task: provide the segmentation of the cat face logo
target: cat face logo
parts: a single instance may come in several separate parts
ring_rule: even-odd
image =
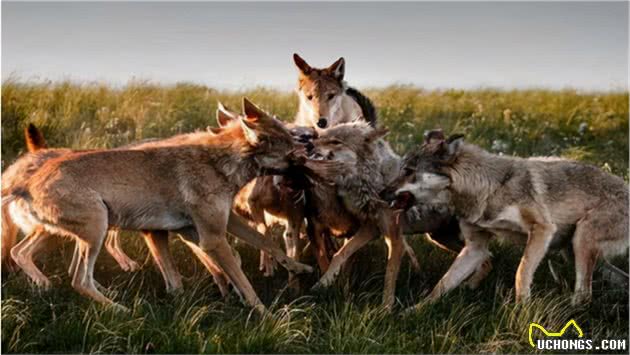
[[[545,336],[552,337],[562,337],[569,327],[572,326],[576,329],[579,338],[583,338],[584,334],[581,328],[577,324],[573,318],[558,332],[551,332],[547,331],[544,327],[537,323],[530,323],[529,329],[528,334],[529,332],[529,342],[531,346],[535,348],[536,346],[533,340],[532,333],[533,335],[533,329],[536,328],[540,329],[544,334]]]

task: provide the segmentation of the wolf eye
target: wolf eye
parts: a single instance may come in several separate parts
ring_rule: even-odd
[[[404,171],[405,176],[411,176],[415,171],[414,169],[410,168],[405,168]]]
[[[308,95],[307,98],[310,102],[313,98],[313,95]]]
[[[335,94],[334,94],[330,93],[332,94],[328,94],[328,99],[329,101],[333,99],[335,96]]]

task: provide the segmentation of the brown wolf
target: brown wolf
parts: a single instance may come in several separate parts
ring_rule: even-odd
[[[10,166],[5,171],[2,175],[2,197],[4,199],[13,186],[25,179],[33,173],[47,161],[72,152],[74,151],[70,149],[51,149],[47,148],[46,142],[42,133],[33,125],[29,124],[25,129],[25,138],[27,149],[27,153],[20,157]],[[8,204],[2,203],[2,266],[11,271],[16,271],[17,266],[10,256],[10,251],[17,242],[18,229],[10,218],[8,211]],[[129,258],[119,246],[117,238],[107,237],[106,244],[106,248],[122,269],[126,271],[135,271],[138,267],[136,262]],[[45,247],[42,243],[41,247]]]
[[[71,154],[49,161],[22,184],[12,189],[8,208],[14,222],[33,239],[49,233],[75,238],[79,247],[72,285],[80,292],[102,303],[113,303],[97,290],[93,278],[93,268],[108,227],[115,226],[126,229],[145,230],[171,230],[182,234],[219,264],[237,290],[249,305],[262,309],[262,304],[237,263],[225,238],[225,234],[231,204],[237,191],[254,177],[270,173],[283,173],[295,159],[296,144],[287,129],[276,119],[272,118],[245,99],[244,110],[247,117],[228,127],[217,135],[201,136],[189,145],[150,148],[139,150],[102,150]]]
[[[525,244],[525,250],[516,274],[516,296],[518,300],[528,300],[534,272],[550,247],[572,247],[575,259],[576,276],[574,304],[591,299],[591,284],[593,269],[598,258],[627,253],[628,247],[628,186],[622,179],[587,164],[558,158],[522,158],[493,155],[476,146],[463,142],[462,136],[453,136],[447,139],[438,133],[406,158],[396,194],[404,200],[412,199],[427,205],[446,203],[452,205],[466,243],[451,267],[431,293],[430,299],[435,299],[457,286],[477,268],[489,256],[488,243],[495,236]]]
[[[38,129],[31,124],[25,130],[26,141],[29,152],[21,157],[3,173],[3,200],[8,191],[18,182],[25,179],[32,174],[48,160],[77,151],[66,149],[46,149],[44,137]],[[48,279],[34,270],[33,256],[46,247],[50,238],[45,236],[26,242],[19,247],[13,248],[16,242],[17,228],[12,221],[8,212],[8,204],[3,203],[3,210],[2,219],[3,223],[2,236],[3,264],[15,268],[10,253],[18,261],[36,284],[47,289],[49,285]],[[182,288],[181,276],[175,267],[169,251],[168,240],[168,231],[143,231],[143,236],[150,252],[154,259],[164,278],[167,291],[171,292]],[[266,250],[267,254],[280,261],[281,265],[296,273],[312,271],[310,267],[295,262],[289,258],[275,245],[262,239],[260,235],[247,226],[246,221],[231,213],[227,229],[229,233],[262,250]],[[201,132],[182,134],[170,138],[159,140],[150,140],[121,147],[121,149],[141,149],[153,147],[186,144],[193,142],[201,136],[219,131],[209,127],[207,133]],[[134,271],[137,267],[137,263],[128,257],[120,247],[118,229],[113,227],[108,233],[105,245],[107,250],[121,266],[125,271]],[[195,245],[189,245],[211,273],[221,292],[225,296],[228,292],[228,281],[219,267],[203,253],[199,253]],[[77,258],[73,258],[69,271],[71,275]]]

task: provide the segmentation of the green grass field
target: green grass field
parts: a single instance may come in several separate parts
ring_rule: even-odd
[[[517,247],[496,244],[492,246],[494,270],[478,290],[458,289],[435,304],[425,304],[414,314],[404,316],[396,311],[422,300],[451,264],[454,256],[426,242],[420,235],[411,242],[419,258],[422,272],[416,274],[404,260],[397,288],[398,306],[391,315],[379,308],[386,254],[383,242],[375,242],[358,253],[352,275],[325,292],[296,294],[286,287],[286,273],[282,270],[272,278],[265,278],[258,270],[258,252],[244,245],[237,245],[246,273],[271,312],[262,318],[241,305],[235,293],[224,301],[206,271],[178,241],[171,242],[179,270],[185,277],[185,291],[175,295],[165,293],[161,276],[148,257],[148,252],[138,234],[124,234],[124,250],[143,265],[142,270],[128,274],[120,270],[110,256],[103,252],[97,264],[96,279],[108,289],[108,295],[133,310],[128,315],[90,302],[72,290],[66,271],[73,247],[67,242],[39,261],[43,271],[52,278],[54,289],[43,292],[32,287],[23,274],[2,276],[2,353],[96,352],[101,353],[416,353],[534,352],[528,342],[529,322],[538,322],[550,330],[559,330],[569,319],[575,319],[589,339],[628,339],[628,291],[605,281],[599,271],[595,273],[594,300],[590,305],[576,307],[569,305],[574,276],[572,262],[566,263],[559,255],[551,254],[536,272],[533,301],[521,306],[514,303],[513,282],[521,250]],[[521,155],[557,155],[590,162],[628,180],[628,93],[589,93],[537,90],[516,91],[478,90],[427,91],[413,87],[397,86],[365,91],[378,108],[380,123],[391,130],[388,140],[400,154],[421,140],[423,130],[438,127],[465,134],[468,140],[498,153]],[[217,99],[236,108],[244,95],[279,117],[290,120],[298,107],[295,94],[259,88],[241,92],[226,92],[191,84],[161,86],[138,81],[117,89],[97,84],[35,83],[7,80],[2,85],[2,163],[3,169],[24,151],[23,128],[29,121],[42,128],[50,146],[80,148],[113,147],[150,137],[164,137],[213,125]],[[628,257],[613,262],[627,272]],[[556,281],[549,273],[548,260],[561,277]],[[316,274],[304,277],[304,284],[315,281]]]

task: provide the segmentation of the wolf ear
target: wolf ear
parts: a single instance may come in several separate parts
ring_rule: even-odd
[[[371,131],[371,132],[367,134],[366,139],[365,137],[366,142],[370,143],[371,142],[384,137],[388,135],[389,134],[389,130],[385,128],[376,128]]]
[[[462,134],[456,134],[451,136],[446,140],[447,148],[447,152],[449,156],[452,156],[458,152],[464,141],[464,135]]]
[[[220,134],[222,132],[222,128],[213,127],[209,126],[207,126],[206,129],[206,131],[210,134],[214,136]]]
[[[426,144],[430,144],[440,142],[445,140],[444,132],[440,129],[435,129],[431,130],[425,131],[424,136],[424,143]]]
[[[259,141],[258,135],[253,127],[249,126],[254,124],[251,122],[246,118],[238,118],[239,122],[242,129],[245,137],[247,141],[251,146],[255,146],[258,145]]]
[[[302,58],[296,53],[294,53],[293,56],[294,63],[303,75],[309,75],[312,70],[311,66]]]
[[[329,67],[327,69],[333,76],[336,79],[340,81],[343,80],[345,72],[345,58],[341,57]]]
[[[244,116],[251,120],[258,120],[267,117],[267,115],[264,111],[259,108],[248,99],[244,96],[242,107]]]
[[[216,113],[216,118],[218,126],[222,128],[224,127],[237,118],[236,114],[232,112],[220,102],[218,102],[218,107]]]

